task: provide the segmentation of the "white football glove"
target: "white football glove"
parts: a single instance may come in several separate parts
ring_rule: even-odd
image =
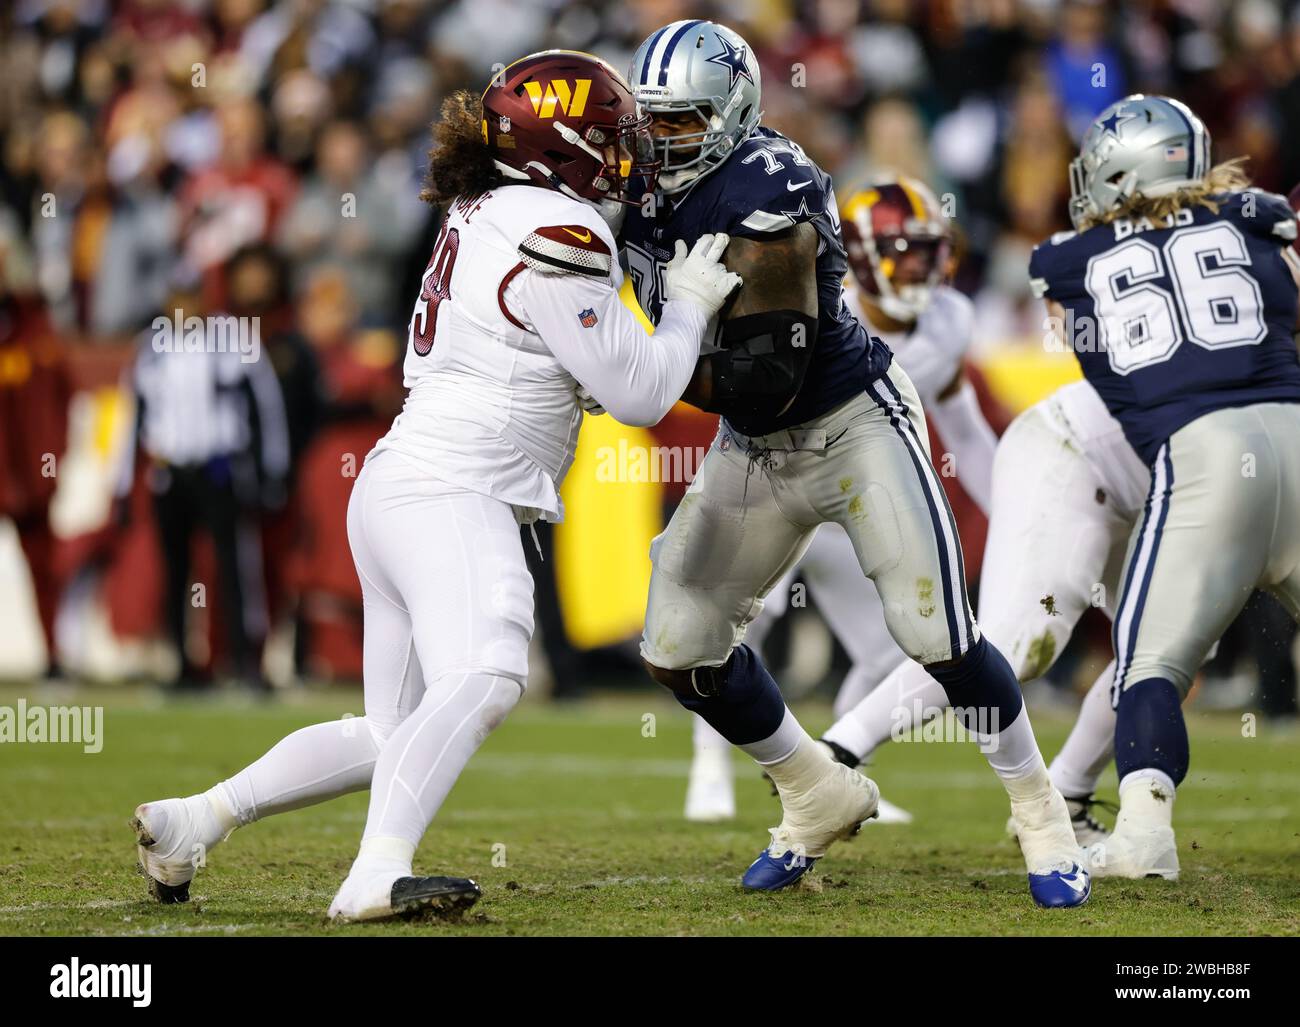
[[[668,300],[687,300],[702,309],[709,318],[721,308],[732,291],[743,283],[739,274],[729,271],[719,260],[730,239],[726,232],[713,235],[702,235],[688,254],[684,241],[677,240],[674,258],[665,266],[665,292]]]

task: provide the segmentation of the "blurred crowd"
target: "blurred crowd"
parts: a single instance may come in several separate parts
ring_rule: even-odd
[[[314,594],[355,611],[349,566],[324,573],[326,547],[339,546],[348,481],[338,488],[340,455],[368,449],[401,401],[398,373],[407,319],[440,215],[418,201],[431,118],[450,89],[485,85],[495,66],[548,46],[591,51],[624,69],[639,41],[668,21],[709,16],[733,26],[754,46],[762,67],[765,122],[794,136],[844,189],[880,171],[906,171],[952,197],[964,251],[957,284],[977,298],[978,352],[1035,334],[1042,313],[1029,296],[1025,268],[1031,246],[1066,225],[1067,164],[1089,119],[1108,102],[1136,90],[1173,92],[1201,113],[1214,136],[1216,160],[1247,153],[1256,183],[1285,193],[1300,176],[1300,3],[1277,0],[370,0],[10,0],[0,11],[0,347],[27,346],[52,373],[41,404],[56,406],[104,370],[87,352],[120,353],[123,366],[155,316],[174,311],[257,315],[283,394],[293,460],[275,516],[293,519],[265,525],[269,591],[286,590],[300,603],[314,573],[326,577]],[[57,428],[34,432],[31,406],[4,401],[0,413],[7,453],[0,460],[0,514],[28,526],[42,522],[53,486],[31,469],[34,456],[58,448]],[[304,502],[302,490],[318,465],[334,483]],[[34,569],[47,539],[30,527],[24,539]]]
[[[208,303],[222,304],[223,267],[243,244],[270,242],[289,259],[295,291],[326,265],[342,270],[362,323],[400,327],[431,215],[416,201],[431,114],[448,89],[484,84],[495,65],[546,46],[590,50],[625,68],[637,42],[676,17],[716,17],[734,26],[754,45],[763,66],[766,122],[791,131],[843,187],[882,167],[910,172],[953,194],[970,249],[963,284],[973,292],[986,285],[1004,298],[1024,296],[1024,250],[1062,223],[1067,163],[1077,136],[1097,109],[1130,91],[1170,90],[1205,115],[1221,156],[1247,153],[1258,184],[1283,191],[1300,178],[1300,135],[1282,129],[1300,120],[1300,7],[1277,0],[676,0],[17,0],[4,6],[0,69],[0,232],[25,244],[8,273],[34,282],[59,330],[95,339],[135,330],[151,318],[164,300],[169,276],[181,261],[205,278]],[[354,206],[339,217],[344,195]]]

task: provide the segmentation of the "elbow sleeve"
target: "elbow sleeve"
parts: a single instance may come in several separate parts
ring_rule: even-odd
[[[742,411],[762,412],[782,409],[794,398],[803,382],[816,343],[817,321],[816,316],[793,310],[777,310],[748,315],[724,322],[721,335],[721,350],[711,355],[712,381],[712,408],[719,412]]]

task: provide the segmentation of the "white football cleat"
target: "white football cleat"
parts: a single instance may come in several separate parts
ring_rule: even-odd
[[[1126,823],[1122,812],[1116,828],[1108,838],[1091,846],[1086,854],[1092,876],[1136,879],[1155,877],[1171,881],[1178,880],[1180,870],[1174,831],[1170,826]]]
[[[149,894],[160,903],[168,904],[188,901],[190,883],[199,867],[205,865],[208,852],[233,830],[234,823],[214,809],[206,795],[200,794],[181,799],[175,798],[140,804],[129,822],[135,834],[140,868],[149,882]]]
[[[703,746],[696,749],[692,762],[685,806],[685,817],[690,822],[716,822],[735,818],[735,802],[733,769],[730,749],[713,746]]]
[[[777,850],[798,852],[807,857],[821,857],[833,842],[856,834],[862,823],[876,815],[879,803],[879,789],[873,781],[852,768],[835,761],[812,787],[802,792],[783,792],[781,796],[784,812],[782,824],[773,831],[773,841],[769,849],[774,856],[780,854]]]
[[[1108,829],[1091,815],[1092,806],[1099,805],[1114,812],[1115,808],[1108,803],[1100,802],[1091,795],[1083,798],[1075,798],[1065,797],[1076,839],[1080,847],[1086,850],[1096,843],[1104,841],[1109,835]],[[1008,817],[1006,825],[1006,832],[1009,837],[1018,840],[1015,817]]]
[[[834,841],[855,835],[863,822],[876,814],[880,794],[874,782],[842,763],[829,760],[829,768],[810,788],[799,790],[787,787],[780,792],[785,813],[782,823],[771,831],[771,841],[742,875],[742,887],[749,891],[776,891],[794,884],[812,867]]]
[[[388,918],[395,915],[391,901],[393,885],[406,875],[400,870],[391,870],[386,872],[360,871],[354,866],[334,897],[327,912],[329,919],[344,922],[362,921]]]
[[[1120,792],[1121,806],[1114,830],[1109,837],[1092,845],[1087,855],[1095,876],[1133,879],[1155,877],[1176,881],[1179,875],[1179,865],[1172,816],[1175,793],[1168,783],[1168,778],[1156,779],[1138,772],[1121,782]]]
[[[1046,780],[1046,790],[1011,800],[1012,816],[1028,874],[1031,896],[1038,905],[1046,907],[1069,907],[1084,904],[1090,896],[1091,884],[1084,855],[1076,840],[1065,798]]]

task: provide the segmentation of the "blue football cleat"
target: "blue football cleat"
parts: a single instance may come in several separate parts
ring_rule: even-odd
[[[1031,895],[1038,906],[1045,908],[1064,908],[1082,905],[1090,898],[1091,884],[1089,872],[1076,863],[1071,863],[1068,869],[1056,869],[1041,873],[1028,873],[1028,878]]]
[[[798,856],[793,850],[787,851],[779,858],[772,856],[768,849],[764,849],[757,858],[748,868],[742,878],[742,888],[751,891],[776,891],[796,883],[817,861],[816,857]]]

